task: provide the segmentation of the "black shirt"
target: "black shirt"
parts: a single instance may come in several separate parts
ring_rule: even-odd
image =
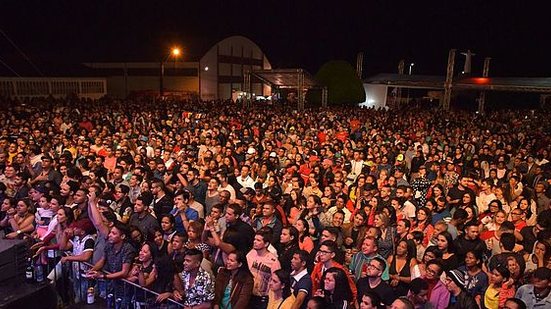
[[[252,227],[248,224],[239,219],[235,223],[228,225],[223,237],[223,241],[232,245],[236,248],[237,251],[244,252],[248,252],[251,250],[254,238],[255,233]]]
[[[369,277],[362,277],[357,282],[357,294],[362,296],[364,292],[369,291],[377,294],[381,299],[384,305],[389,306],[396,300],[397,296],[392,288],[386,282],[382,281],[375,288],[371,288],[369,284]]]

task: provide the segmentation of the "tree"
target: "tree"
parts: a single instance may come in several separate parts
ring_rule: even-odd
[[[325,63],[319,70],[315,76],[316,79],[322,86],[326,86],[328,90],[328,105],[358,104],[365,101],[365,93],[362,82],[356,75],[354,68],[346,61],[342,60],[336,60]],[[319,91],[314,92],[308,94],[308,101],[312,103],[317,103],[321,102],[321,95]]]

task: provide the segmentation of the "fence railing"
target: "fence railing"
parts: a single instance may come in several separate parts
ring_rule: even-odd
[[[59,257],[47,257],[48,264],[44,265],[43,278],[44,281],[48,280],[55,286],[56,290],[64,303],[79,303],[84,304],[92,302],[99,308],[114,308],[119,309],[134,308],[138,309],[151,308],[182,308],[185,306],[171,298],[169,298],[160,303],[155,300],[161,294],[150,289],[143,287],[136,283],[123,279],[112,280],[108,279],[94,279],[86,277],[86,272],[94,266],[86,262],[69,262],[61,263]],[[110,272],[101,271],[104,275]]]

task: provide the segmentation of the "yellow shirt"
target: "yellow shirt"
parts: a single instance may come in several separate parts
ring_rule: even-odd
[[[269,299],[267,307],[267,309],[290,309],[292,306],[295,300],[295,296],[292,294],[284,300],[283,299],[275,300],[273,291],[269,290]]]
[[[495,287],[492,283],[487,289],[484,295],[484,304],[486,308],[491,309],[498,309],[499,305],[499,296],[500,290],[495,288]]]

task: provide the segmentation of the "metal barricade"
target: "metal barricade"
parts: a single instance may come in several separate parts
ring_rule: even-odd
[[[167,299],[161,303],[155,301],[160,294],[150,289],[143,287],[136,283],[123,279],[112,280],[96,279],[92,279],[85,276],[86,272],[94,266],[86,262],[69,262],[61,263],[61,256],[47,255],[47,263],[42,265],[44,269],[44,280],[50,282],[55,288],[60,298],[64,304],[68,304],[77,303],[86,304],[88,299],[89,288],[93,287],[94,299],[97,308],[109,308],[124,309],[128,308],[141,309],[174,309],[183,308],[184,305],[170,298]],[[110,273],[102,271],[105,275]]]

